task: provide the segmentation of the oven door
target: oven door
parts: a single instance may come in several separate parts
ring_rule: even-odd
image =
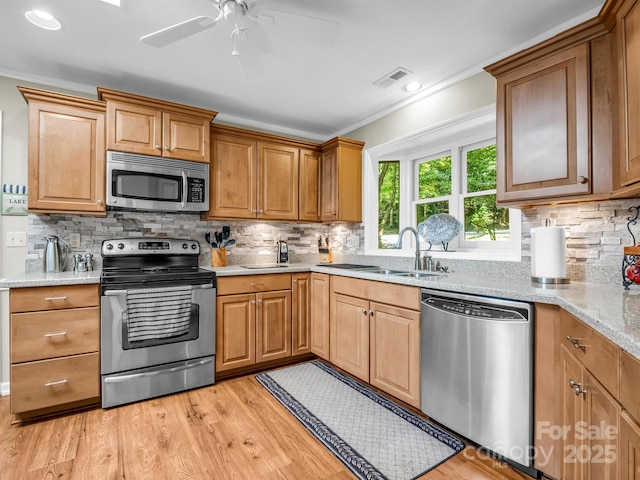
[[[215,302],[216,290],[212,284],[207,285],[193,285],[191,293],[190,317],[184,332],[167,337],[160,335],[156,339],[151,332],[146,336],[138,337],[132,336],[127,305],[127,290],[105,290],[101,298],[101,371],[103,375],[215,355]]]

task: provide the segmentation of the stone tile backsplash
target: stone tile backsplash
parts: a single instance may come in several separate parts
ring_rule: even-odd
[[[80,233],[80,247],[73,249],[71,253],[92,253],[98,268],[100,264],[100,247],[103,240],[120,237],[153,236],[197,239],[202,246],[201,265],[210,265],[210,251],[204,239],[205,232],[221,231],[224,224],[229,226],[236,245],[228,250],[228,264],[274,262],[276,257],[276,240],[286,240],[289,245],[291,261],[316,261],[320,259],[318,252],[318,238],[329,239],[336,261],[364,262],[401,267],[411,268],[413,258],[383,257],[363,257],[364,229],[362,224],[341,224],[331,225],[276,222],[268,223],[249,221],[204,221],[196,214],[145,213],[137,212],[109,212],[106,218],[72,215],[29,215],[29,227],[27,271],[41,271],[44,245],[43,234],[56,234],[68,240],[70,233]],[[522,210],[522,262],[497,262],[458,260],[446,260],[451,270],[482,274],[491,273],[524,277],[530,276],[531,229],[545,224],[545,219],[550,219],[558,226],[563,226],[567,232],[567,270],[572,281],[585,281],[597,283],[621,283],[620,274],[624,246],[633,244],[627,228],[630,207],[640,205],[640,198],[569,205],[546,206]],[[640,226],[631,228],[640,241]]]

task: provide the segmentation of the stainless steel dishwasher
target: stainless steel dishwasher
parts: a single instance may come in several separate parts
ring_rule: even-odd
[[[530,303],[426,289],[421,290],[421,410],[431,418],[457,433],[503,457],[515,466],[533,476],[537,475],[533,462],[533,310]]]

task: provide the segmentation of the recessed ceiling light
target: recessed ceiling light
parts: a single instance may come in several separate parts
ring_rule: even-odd
[[[62,26],[60,22],[52,15],[47,12],[40,10],[30,10],[25,12],[25,17],[33,24],[41,28],[49,30],[59,30]]]
[[[419,82],[409,82],[405,87],[405,89],[409,92],[414,92],[422,88],[422,84]]]

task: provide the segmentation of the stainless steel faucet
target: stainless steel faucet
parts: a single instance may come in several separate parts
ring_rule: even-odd
[[[416,229],[412,227],[405,227],[400,231],[397,243],[396,248],[402,249],[402,240],[403,234],[407,231],[413,232],[415,239],[415,263],[414,270],[420,270],[420,243],[418,233]]]

